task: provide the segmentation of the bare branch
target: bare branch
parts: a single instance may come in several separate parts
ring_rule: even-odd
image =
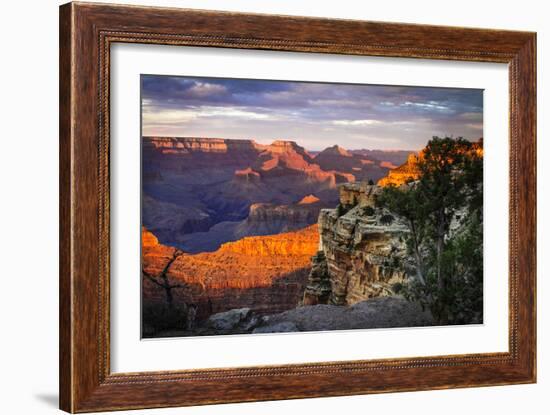
[[[166,274],[171,266],[179,256],[183,255],[183,251],[179,250],[180,249],[175,248],[171,258],[169,260],[159,275],[160,276],[164,278],[165,278]]]
[[[147,278],[152,282],[157,285],[163,288],[166,288],[166,286],[158,281],[157,279],[150,274],[145,271],[142,271],[143,275]]]

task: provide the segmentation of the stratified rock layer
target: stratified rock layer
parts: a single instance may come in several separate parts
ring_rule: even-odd
[[[418,162],[423,158],[423,153],[422,151],[417,154],[410,154],[406,162],[398,167],[393,169],[389,171],[387,176],[379,180],[377,184],[380,186],[385,186],[392,185],[399,186],[405,184],[418,178],[420,174],[418,167]]]
[[[375,207],[375,195],[381,191],[380,187],[364,184],[343,184],[340,188],[340,203],[337,209],[322,209],[319,218],[320,249],[313,261],[313,266],[303,300],[303,304],[320,304],[349,305],[375,297],[394,295],[398,283],[403,283],[408,276],[407,272],[408,266],[404,236],[408,231],[407,227],[384,210]],[[330,293],[327,293],[327,282],[330,282]]]
[[[171,284],[184,286],[173,290],[174,305],[195,305],[197,319],[202,320],[213,314],[233,309],[247,307],[258,313],[275,313],[295,307],[300,301],[311,265],[310,258],[316,252],[318,244],[317,224],[298,231],[266,236],[247,237],[238,241],[225,243],[217,251],[192,255],[185,253],[181,254],[168,269],[167,274]],[[150,275],[159,275],[173,255],[175,248],[159,244],[155,236],[144,229],[142,235],[142,269]],[[167,307],[165,291],[147,278],[143,278],[142,296],[145,309]]]

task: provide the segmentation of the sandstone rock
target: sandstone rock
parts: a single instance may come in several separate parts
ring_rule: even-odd
[[[251,182],[256,183],[260,181],[261,179],[260,174],[252,169],[252,168],[249,167],[245,169],[236,170],[235,173],[235,179],[240,180],[247,182]]]
[[[415,180],[419,177],[420,173],[417,166],[419,160],[423,159],[423,153],[422,151],[417,154],[410,154],[406,162],[400,166],[394,169],[389,171],[388,176],[385,177],[379,180],[377,184],[380,186],[385,186],[392,185],[399,186],[411,181]]]
[[[311,196],[311,203],[301,203],[289,205],[280,205],[269,203],[255,203],[250,206],[248,217],[236,227],[235,233],[238,238],[245,236],[276,234],[301,229],[316,223],[322,204],[317,198]],[[318,201],[314,203],[313,198]]]
[[[167,273],[171,283],[184,286],[173,290],[174,305],[195,304],[197,322],[203,321],[212,314],[247,307],[261,314],[277,313],[295,307],[300,302],[311,265],[311,256],[318,250],[318,239],[317,224],[307,228],[292,232],[262,237],[251,237],[238,241],[227,243],[217,251],[194,254],[185,253],[174,261]],[[174,253],[175,248],[158,243],[154,235],[144,229],[143,234],[142,262],[144,270],[152,275],[159,275]],[[161,309],[166,306],[166,292],[147,278],[143,278],[142,293],[142,300],[145,307]]]
[[[408,231],[407,227],[396,219],[388,224],[381,219],[389,212],[375,207],[375,197],[381,191],[379,187],[363,183],[357,184],[344,184],[340,188],[340,205],[344,208],[334,209],[322,209],[318,222],[322,255],[318,254],[312,264],[315,271],[310,273],[307,287],[304,293],[303,304],[319,304],[350,305],[374,297],[395,295],[393,288],[396,283],[403,283],[408,277],[410,266],[404,237]],[[330,293],[327,293],[327,280],[330,284]],[[321,273],[326,271],[326,276],[320,277]],[[324,255],[325,265],[321,262]],[[344,213],[339,215],[343,209]]]
[[[315,203],[320,202],[320,199],[314,195],[310,194],[305,196],[298,202],[298,205],[311,204]]]
[[[150,232],[144,227],[142,227],[142,246],[143,248],[147,248],[156,247],[159,243],[159,242],[155,235]]]
[[[302,304],[305,305],[326,304],[330,296],[332,290],[331,287],[330,277],[328,272],[326,258],[323,251],[318,251],[316,255],[312,259],[312,267],[308,279],[308,284],[305,289]]]
[[[281,234],[262,236],[254,236],[246,237],[234,242],[229,242],[222,245],[219,250],[220,253],[230,253],[241,254],[254,257],[263,256],[271,257],[276,256],[299,256],[310,255],[315,252],[316,244],[315,238],[317,234],[317,225],[313,225],[297,232],[290,232]]]

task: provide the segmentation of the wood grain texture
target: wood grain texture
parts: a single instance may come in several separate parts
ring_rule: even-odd
[[[536,370],[535,298],[536,240],[536,107],[536,37],[534,33],[325,19],[79,3],[70,3],[60,8],[60,407],[67,412],[81,412],[324,396],[328,396],[534,382]],[[110,44],[118,42],[162,44],[274,50],[509,63],[510,73],[510,312],[509,352],[456,356],[299,364],[295,365],[120,374],[110,372],[109,313],[109,93]]]

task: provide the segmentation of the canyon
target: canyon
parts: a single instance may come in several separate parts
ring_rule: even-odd
[[[363,150],[357,153],[336,145],[312,154],[294,142],[279,140],[267,145],[248,140],[182,137],[142,137],[142,299],[143,337],[190,335],[188,315],[193,314],[193,326],[201,327],[201,335],[210,333],[205,327],[212,316],[247,308],[259,327],[265,327],[268,318],[303,305],[351,305],[376,297],[393,294],[393,285],[403,280],[404,274],[388,266],[387,249],[397,249],[401,228],[395,223],[392,228],[379,223],[384,212],[364,220],[358,217],[364,208],[371,205],[376,187],[366,184],[383,179],[399,164],[407,163],[410,152],[390,152]],[[339,204],[349,210],[345,216],[337,216],[334,207]],[[352,250],[368,250],[369,254],[351,255]],[[249,332],[255,328],[247,320],[245,332]]]
[[[226,242],[235,241],[243,237],[273,234],[297,229],[316,223],[318,214],[322,208],[333,207],[338,201],[337,185],[365,180],[377,181],[386,175],[399,161],[404,162],[409,152],[387,152],[388,158],[384,158],[385,151],[374,151],[378,158],[371,156],[368,149],[356,154],[335,145],[313,155],[293,141],[277,140],[269,144],[260,144],[252,140],[188,137],[142,137],[142,222],[162,243],[179,248],[190,253],[213,252]],[[304,203],[304,197],[310,197],[314,202]]]

